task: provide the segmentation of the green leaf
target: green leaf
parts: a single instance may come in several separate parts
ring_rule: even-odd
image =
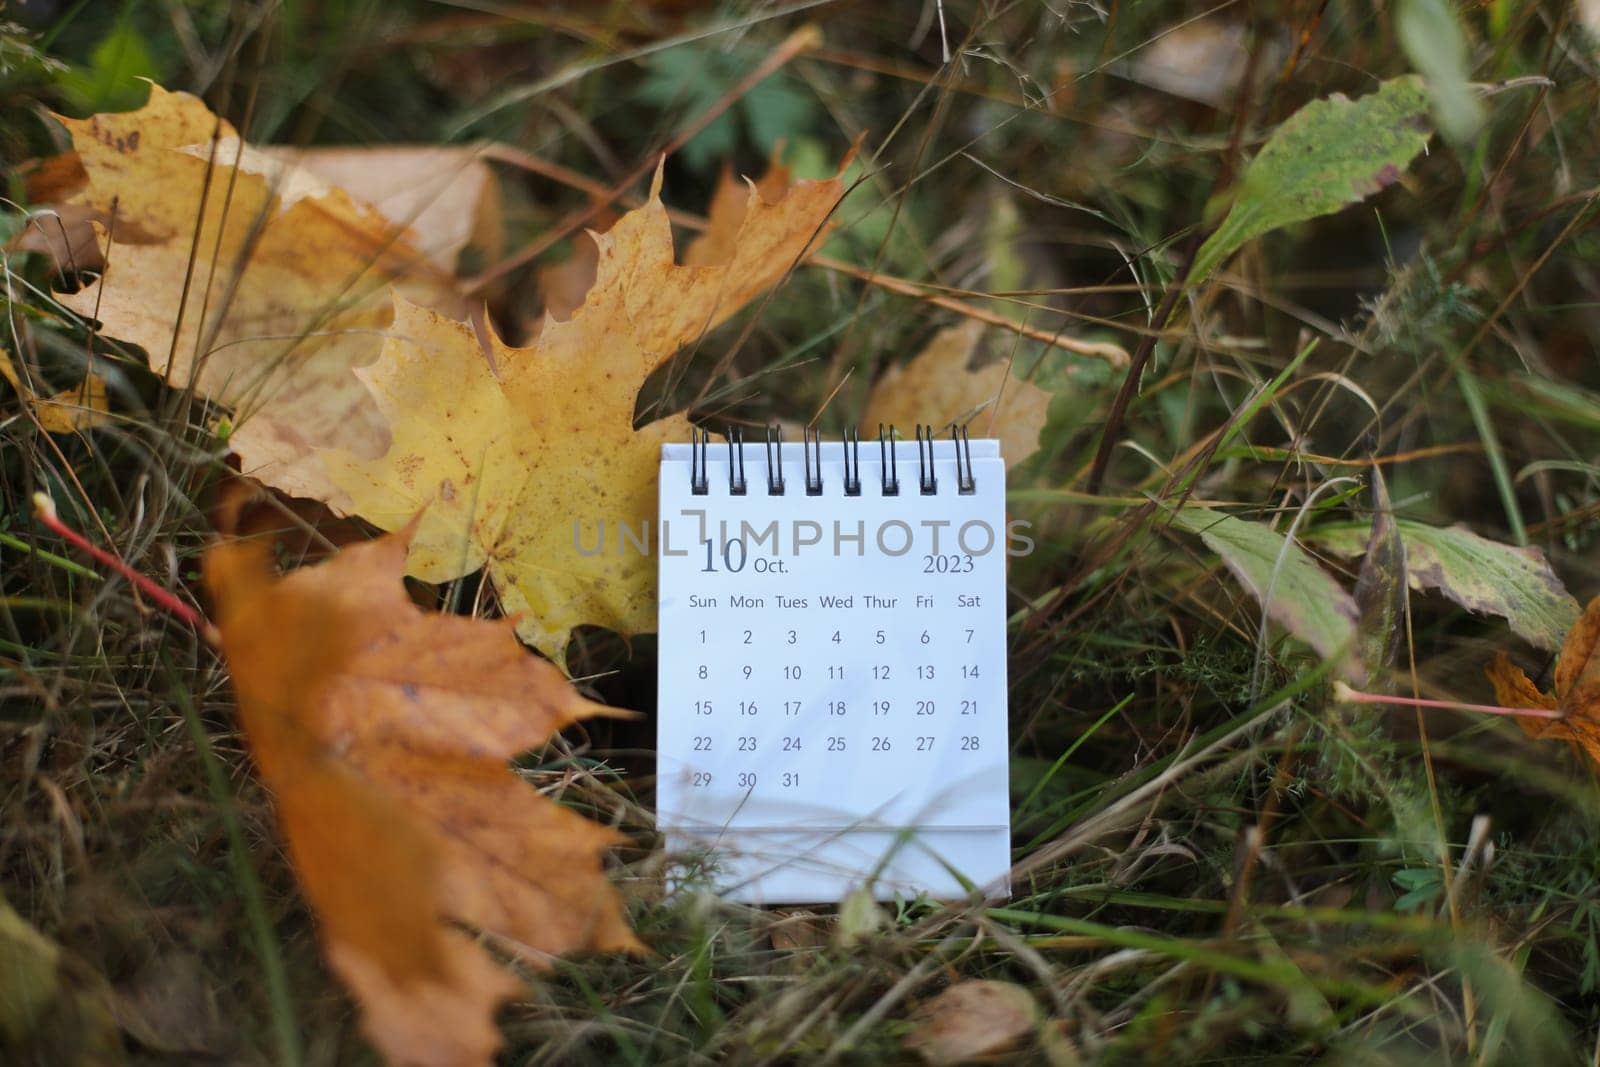
[[[1425,77],[1432,98],[1433,114],[1440,131],[1455,145],[1465,144],[1474,137],[1483,120],[1483,105],[1469,84],[1470,50],[1466,35],[1446,0],[1402,0],[1396,15],[1396,32],[1401,46],[1415,69]]]
[[[1513,375],[1502,384],[1482,383],[1485,389],[1492,392],[1493,402],[1509,411],[1525,416],[1532,414],[1552,418],[1589,430],[1600,431],[1600,394],[1573,384],[1530,374]]]
[[[1253,596],[1265,605],[1268,616],[1327,659],[1339,661],[1342,674],[1360,680],[1360,663],[1351,655],[1359,612],[1353,597],[1297,543],[1267,526],[1203,508],[1187,508],[1173,515],[1173,523],[1198,536],[1212,549]]]
[[[88,968],[82,959],[69,962],[62,948],[26,920],[0,894],[0,1049],[8,1054],[4,1062],[81,1064],[122,1063],[120,1040],[108,1006],[111,992],[100,976]]]
[[[1436,868],[1429,868],[1409,868],[1401,869],[1393,873],[1392,880],[1397,887],[1407,890],[1414,890],[1440,886],[1442,882],[1440,871]]]
[[[59,965],[60,949],[21,916],[0,896],[0,1033],[10,1043],[20,1043],[32,1030],[60,991]]]
[[[813,97],[788,75],[780,71],[763,80],[735,102],[733,107],[706,126],[680,149],[679,160],[693,172],[708,173],[736,153],[743,129],[751,144],[763,155],[770,155],[779,143],[803,133],[815,124],[818,112]],[[740,57],[706,47],[686,46],[658,52],[647,60],[648,75],[636,91],[636,98],[647,105],[692,119],[714,108],[749,72]]]
[[[123,19],[93,48],[88,68],[69,70],[59,76],[57,84],[64,97],[76,108],[85,113],[132,110],[142,105],[148,96],[149,90],[143,79],[161,80],[161,73],[142,37],[127,19]]]
[[[1504,617],[1516,633],[1540,649],[1557,651],[1579,616],[1580,606],[1553,572],[1546,558],[1535,548],[1508,545],[1479,536],[1463,526],[1438,527],[1402,519],[1398,524],[1406,549],[1409,584],[1415,590],[1435,589],[1469,611]],[[1318,532],[1314,537],[1332,552],[1352,557],[1361,556],[1367,549],[1361,528],[1340,528]]]
[[[1404,911],[1415,910],[1439,897],[1443,890],[1442,876],[1437,868],[1409,868],[1395,872],[1392,878],[1394,884],[1406,892],[1395,901],[1395,910]]]
[[[1204,279],[1234,251],[1258,235],[1283,226],[1332,213],[1360,201],[1396,180],[1405,166],[1425,148],[1430,135],[1428,123],[1429,97],[1421,77],[1408,76],[1384,82],[1378,90],[1353,101],[1339,94],[1307,104],[1279,126],[1242,174],[1232,207],[1223,222],[1199,250],[1189,279],[1194,284]]]

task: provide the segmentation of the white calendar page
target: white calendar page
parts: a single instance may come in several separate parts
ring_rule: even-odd
[[[960,494],[954,442],[934,443],[935,492],[920,492],[917,442],[896,443],[899,495],[886,495],[878,441],[860,444],[859,496],[845,495],[844,444],[821,445],[821,494],[808,496],[801,446],[791,442],[782,449],[783,494],[771,494],[765,442],[743,444],[744,496],[731,493],[728,447],[710,444],[704,495],[691,491],[691,445],[665,445],[660,474],[660,641],[657,809],[670,849],[707,848],[718,885],[731,898],[758,903],[828,903],[867,883],[879,897],[927,892],[937,897],[1006,893],[1010,854],[1005,616],[1004,469],[996,440],[971,441],[973,493]]]

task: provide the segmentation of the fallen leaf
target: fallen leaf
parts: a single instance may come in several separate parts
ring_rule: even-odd
[[[542,329],[545,316],[562,321],[569,320],[582,304],[596,277],[599,260],[599,249],[594,237],[606,232],[615,224],[617,216],[607,208],[597,213],[591,227],[573,238],[572,254],[564,261],[540,268],[538,272],[538,286],[545,305],[537,318],[527,324],[529,338],[535,338]]]
[[[1298,543],[1264,525],[1203,508],[1189,506],[1173,514],[1173,523],[1201,537],[1267,612],[1268,616],[1326,658],[1339,658],[1341,675],[1360,681],[1364,672],[1359,657],[1353,654],[1360,610],[1351,595]]]
[[[1504,544],[1484,538],[1462,525],[1441,528],[1401,518],[1396,524],[1406,549],[1408,584],[1415,590],[1435,589],[1470,612],[1503,616],[1517,634],[1538,647],[1555,651],[1579,617],[1579,606],[1538,549]],[[1312,537],[1328,550],[1344,556],[1361,556],[1367,549],[1361,531],[1355,527],[1319,531]]]
[[[971,371],[967,367],[984,333],[984,323],[966,320],[938,332],[924,349],[910,363],[890,367],[870,391],[860,423],[871,434],[880,425],[898,427],[903,434],[918,424],[929,424],[942,430],[971,421],[974,436],[998,437],[1008,470],[1029,457],[1039,448],[1039,437],[1046,423],[1050,394],[1036,385],[1013,377],[1004,359]]]
[[[1381,468],[1374,464],[1371,474],[1371,488],[1373,499],[1373,520],[1353,596],[1359,611],[1358,628],[1364,661],[1370,674],[1394,664],[1405,633],[1405,614],[1408,603],[1408,565],[1405,543],[1396,520]]]
[[[313,457],[314,446],[332,446],[370,457],[381,455],[389,440],[381,415],[351,370],[376,358],[391,317],[391,283],[409,298],[455,313],[463,308],[450,280],[383,215],[312,174],[247,146],[197,98],[152,86],[149,102],[138,111],[59,120],[67,127],[86,179],[68,203],[93,217],[106,262],[102,278],[78,292],[57,297],[80,315],[98,318],[106,335],[144,348],[153,369],[179,388],[192,382],[202,394],[237,409],[228,441],[247,473],[290,494],[338,499]]]
[[[6,1062],[46,1064],[109,1064],[122,1062],[121,1042],[107,1004],[110,992],[100,975],[33,926],[0,893],[0,1050],[6,1054]]]
[[[1563,739],[1600,767],[1600,596],[1593,598],[1568,635],[1557,660],[1553,694],[1542,693],[1522,669],[1513,664],[1503,652],[1499,652],[1486,670],[1500,705],[1509,708],[1543,708],[1561,711],[1562,719],[1517,718],[1519,724],[1530,737]]]
[[[770,912],[771,924],[766,928],[773,948],[780,951],[801,953],[821,948],[828,943],[825,923],[817,913],[806,910],[777,908]]]
[[[25,190],[30,204],[42,204],[62,202],[83,189],[89,179],[75,150],[39,160],[28,172],[25,179]]]
[[[109,402],[105,382],[93,372],[87,373],[80,385],[48,396],[40,396],[24,381],[8,349],[0,348],[0,374],[32,409],[42,428],[51,433],[71,433],[110,423]]]
[[[674,265],[670,224],[659,197],[659,171],[648,201],[600,236],[597,281],[568,322],[546,317],[533,345],[514,348],[492,336],[487,359],[472,328],[399,299],[391,333],[376,364],[359,372],[389,421],[394,444],[378,459],[324,451],[326,469],[358,514],[386,530],[400,528],[424,507],[408,572],[427,581],[446,581],[485,567],[520,636],[561,664],[573,626],[595,623],[625,635],[654,629],[656,562],[647,553],[610,549],[587,556],[577,552],[573,523],[650,533],[656,514],[656,478],[661,443],[688,438],[689,422],[678,414],[633,429],[639,387],[656,367],[778,281],[814,247],[843,191],[840,179],[798,182],[775,204],[751,192],[732,258],[719,264]]]
[[[956,983],[922,1006],[904,1043],[934,1067],[965,1063],[1013,1051],[1036,1030],[1041,1015],[1030,991],[1013,983],[993,980],[967,980]]]
[[[1420,77],[1408,76],[1383,82],[1378,89],[1353,101],[1338,93],[1305,105],[1282,123],[1244,170],[1228,215],[1197,252],[1188,280],[1196,285],[1247,241],[1271,230],[1331,213],[1362,200],[1398,179],[1402,170],[1429,143],[1429,97]]]
[[[724,164],[707,213],[707,229],[689,244],[682,259],[686,266],[708,266],[731,262],[737,250],[740,233],[747,215],[752,193],[764,205],[775,206],[784,198],[792,182],[792,171],[781,163],[782,145],[774,153],[763,176],[755,181],[735,177],[732,168]]]
[[[206,551],[204,573],[251,753],[275,799],[280,826],[302,889],[316,915],[326,958],[360,1003],[365,1033],[393,1064],[487,1064],[500,1041],[493,1013],[521,987],[458,922],[537,965],[559,953],[638,949],[602,867],[602,854],[619,836],[542,797],[514,774],[507,762],[578,719],[610,711],[579,696],[556,668],[520,647],[508,622],[424,613],[409,600],[402,580],[411,530],[343,550],[330,561],[275,577],[267,539],[222,541]]]
[[[69,199],[82,191],[88,180],[77,152],[70,151],[38,161],[26,174],[25,191],[30,208],[26,227],[11,244],[19,251],[37,252],[46,256],[55,271],[65,279],[102,268],[103,260],[94,227],[94,212],[83,204],[69,203]]]
[[[487,261],[498,260],[504,248],[499,183],[492,169],[473,146],[382,145],[299,148],[276,146],[266,149],[270,156],[316,176],[378,210],[392,224],[406,228],[411,243],[425,253],[440,270],[454,274],[461,252],[471,246]]]
[[[1165,92],[1217,107],[1223,107],[1232,100],[1249,67],[1249,26],[1245,21],[1218,17],[1184,18],[1138,51],[1130,66],[1133,79]],[[1269,56],[1263,65],[1272,64]]]
[[[1577,7],[1578,18],[1586,31],[1593,37],[1600,37],[1600,0],[1579,0]]]
[[[1554,710],[1558,702],[1555,696],[1541,692],[1534,682],[1503,653],[1498,653],[1487,669],[1488,676],[1495,689],[1498,703],[1502,706],[1510,708],[1540,708]],[[1518,719],[1519,724],[1526,728],[1544,725],[1540,720]]]
[[[98,270],[104,265],[93,227],[94,213],[85,204],[68,202],[85,188],[88,178],[77,151],[68,151],[38,161],[27,172],[24,188],[30,208],[28,226],[15,242],[17,249],[46,253],[56,271],[66,275]]]
[[[217,1002],[213,979],[206,974],[198,958],[193,955],[175,952],[149,961],[129,980],[112,992],[111,1010],[119,1026],[149,1051],[172,1054],[218,1055],[227,1047],[231,1033]]]
[[[851,890],[839,903],[835,923],[831,935],[832,946],[842,951],[850,949],[874,938],[890,924],[889,916],[878,904],[874,894],[870,888],[864,886]]]
[[[757,182],[735,177],[730,166],[724,165],[708,211],[706,230],[689,243],[682,258],[684,266],[713,266],[731,262],[746,214],[752,187],[762,203],[771,206],[781,202],[791,183],[792,175],[775,154],[766,171]],[[598,213],[591,228],[574,239],[573,255],[565,261],[539,270],[539,282],[548,315],[564,322],[579,308],[596,278],[600,251],[593,237],[608,231],[616,222],[616,215],[607,209]]]
[[[60,991],[60,948],[15,911],[4,898],[0,896],[0,1034],[10,1044],[19,1043],[32,1031]]]
[[[30,211],[27,226],[12,244],[17,250],[44,254],[63,278],[103,266],[91,223],[91,213],[81,205],[62,204],[58,207],[45,206]],[[109,400],[104,380],[90,370],[79,386],[42,397],[26,381],[10,348],[0,348],[0,373],[36,415],[43,430],[54,433],[74,432],[109,423]],[[26,177],[26,190],[30,204],[48,204],[81,190],[87,179],[76,153],[70,152],[41,161]]]

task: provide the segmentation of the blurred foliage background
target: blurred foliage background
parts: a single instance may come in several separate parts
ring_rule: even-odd
[[[496,142],[611,187],[667,146],[665,201],[702,212],[722,167],[753,176],[777,153],[801,176],[825,175],[859,138],[851,192],[824,252],[856,272],[812,266],[663,373],[650,399],[705,421],[855,423],[874,379],[958,319],[924,297],[947,295],[1030,332],[989,328],[979,352],[1054,393],[1038,453],[1012,474],[1012,514],[1035,522],[1039,551],[1011,566],[1015,896],[995,907],[903,901],[863,920],[823,909],[760,912],[718,902],[652,837],[652,722],[594,726],[525,761],[530,781],[567,783],[564,800],[635,835],[615,869],[652,958],[567,960],[504,1014],[512,1063],[910,1060],[923,1005],[958,978],[1000,979],[1025,989],[1037,1012],[1003,1054],[1032,1062],[1593,1062],[1600,1045],[1600,793],[1590,764],[1497,718],[1336,704],[1325,663],[1275,626],[1206,544],[1167,520],[1180,499],[1288,530],[1349,587],[1360,564],[1318,539],[1372,526],[1375,462],[1401,517],[1540,551],[1580,603],[1600,589],[1600,381],[1596,212],[1600,51],[1592,5],[1557,2],[967,3],[632,4],[81,0],[9,5],[0,34],[7,349],[36,384],[69,389],[92,365],[110,384],[116,424],[80,435],[47,435],[9,392],[0,407],[0,1044],[10,1062],[365,1062],[348,1001],[329,977],[233,723],[226,679],[209,649],[29,522],[27,500],[41,485],[77,503],[124,558],[170,586],[190,585],[224,451],[204,407],[177,404],[141,359],[50,298],[79,282],[15,243],[42,220],[27,179],[67,142],[49,116],[137,108],[148,80],[198,94],[255,141],[298,145]],[[1255,238],[1202,285],[1181,285],[1196,248],[1229,208],[1242,170],[1275,128],[1309,102],[1417,71],[1427,77],[1436,129],[1427,152],[1359,205]],[[1504,649],[1548,687],[1552,655],[1434,588],[1413,594],[1395,659],[1367,687],[1492,703],[1482,666]],[[556,171],[501,167],[507,249],[527,247],[591,200]],[[591,632],[573,664],[606,701],[653,712],[654,644]],[[515,341],[543,305],[539,270],[574,253],[568,238],[484,289],[494,324]],[[1048,343],[1052,333],[1148,352],[1127,392],[1122,371]],[[807,20],[824,40],[745,92],[740,85]],[[471,583],[437,593],[446,607],[473,604]]]

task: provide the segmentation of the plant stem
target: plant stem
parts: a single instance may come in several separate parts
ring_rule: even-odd
[[[210,638],[214,628],[201,614],[169,591],[134,569],[117,557],[95,545],[60,520],[49,497],[42,492],[33,494],[35,517],[45,526],[85,552],[98,562],[128,579],[158,606]]]
[[[1565,713],[1555,709],[1539,708],[1509,708],[1497,705],[1489,705],[1422,698],[1415,698],[1369,693],[1354,689],[1343,683],[1335,683],[1335,698],[1341,702],[1374,705],[1389,705],[1458,710],[1513,717],[1559,720],[1566,717]]]
[[[228,840],[228,860],[236,888],[240,896],[265,985],[280,1063],[286,1067],[298,1067],[304,1061],[299,1036],[302,1029],[297,1019],[287,971],[268,911],[263,886],[250,860],[250,847],[239,818],[235,794],[187,689],[179,683],[172,664],[165,660],[173,699],[182,712]]]

